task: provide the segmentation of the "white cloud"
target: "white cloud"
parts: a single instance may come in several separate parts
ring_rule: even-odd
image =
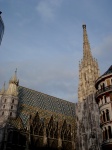
[[[52,19],[54,16],[53,8],[50,7],[48,3],[44,2],[42,2],[37,6],[37,10],[41,16],[42,17],[45,19]]]
[[[55,15],[55,12],[56,8],[60,6],[62,0],[58,1],[60,0],[48,0],[46,1],[42,0],[41,2],[40,0],[40,4],[39,2],[36,8],[37,11],[43,20],[45,21],[54,19]]]

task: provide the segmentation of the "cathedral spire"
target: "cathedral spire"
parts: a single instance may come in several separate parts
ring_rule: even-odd
[[[89,96],[89,95],[94,93],[95,91],[95,87],[94,85],[96,80],[99,76],[99,72],[97,60],[93,58],[92,54],[91,53],[90,46],[88,38],[86,29],[86,25],[84,25],[86,24],[82,25],[83,29],[83,59],[81,59],[81,61],[79,65],[79,81],[78,94],[78,98],[80,102],[81,102]]]
[[[16,67],[15,73],[10,80],[9,83],[13,83],[17,85],[18,85],[19,81],[17,79],[17,69]]]
[[[17,87],[19,84],[19,80],[17,78],[17,68],[14,75],[9,81],[9,86],[6,92],[6,94],[11,95],[17,96],[18,94]]]
[[[86,24],[82,25],[83,29],[83,58],[85,59],[87,59],[90,58],[88,59],[92,58],[91,49],[90,51],[90,46],[87,33],[86,29],[86,25],[84,25]]]

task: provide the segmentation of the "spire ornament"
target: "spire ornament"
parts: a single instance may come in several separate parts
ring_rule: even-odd
[[[18,94],[17,86],[19,85],[19,80],[17,78],[17,70],[16,68],[14,76],[9,80],[9,86],[6,92],[6,94],[11,95],[17,96]]]
[[[0,92],[0,95],[3,95],[5,92],[5,82],[4,82],[3,86]]]

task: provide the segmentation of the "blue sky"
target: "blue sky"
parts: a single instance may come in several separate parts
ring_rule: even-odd
[[[82,24],[86,24],[90,44],[92,53],[94,57],[98,59],[99,66],[101,75],[107,70],[111,64],[112,56],[112,10],[111,8],[112,4],[111,0],[56,0],[0,0],[0,9],[3,13],[2,12],[2,17],[4,21],[5,27],[5,31],[0,49],[0,88],[6,80],[7,85],[16,68],[19,70],[17,74],[21,85],[38,91],[74,102],[78,101],[77,97],[78,81],[78,66],[83,54],[83,47]]]

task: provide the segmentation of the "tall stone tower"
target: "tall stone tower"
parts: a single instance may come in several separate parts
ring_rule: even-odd
[[[4,85],[2,89],[0,92],[0,124],[1,126],[4,125],[8,118],[16,118],[17,113],[18,99],[18,91],[17,87],[19,82],[17,79],[16,72],[16,70],[14,76],[10,79],[8,88],[6,91]]]
[[[99,70],[97,60],[95,60],[95,57],[94,59],[91,53],[90,46],[88,39],[86,28],[86,25],[81,26],[83,27],[83,58],[79,64],[79,80],[78,95],[78,99],[81,103],[84,99],[86,99],[87,96],[95,92],[95,87],[94,85],[96,80],[99,76]]]
[[[78,97],[78,102],[76,105],[77,126],[77,140],[76,149],[79,150],[100,150],[100,146],[102,138],[101,130],[99,124],[100,124],[99,119],[99,112],[98,107],[95,101],[95,82],[99,75],[98,63],[97,62],[93,57],[91,53],[90,46],[88,39],[86,28],[86,25],[83,25],[83,58],[80,63],[79,66],[79,78]]]

